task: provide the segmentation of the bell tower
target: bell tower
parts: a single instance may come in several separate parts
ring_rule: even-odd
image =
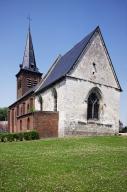
[[[37,67],[35,57],[33,46],[31,33],[30,26],[29,24],[28,34],[27,35],[25,50],[24,52],[23,61],[21,65],[20,63],[20,69],[18,73],[16,74],[17,82],[17,99],[21,98],[22,96],[32,88],[37,85],[40,81],[42,76],[42,73],[40,73]]]

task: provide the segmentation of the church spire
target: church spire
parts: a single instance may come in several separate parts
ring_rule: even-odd
[[[28,32],[27,36],[25,49],[24,53],[23,60],[22,64],[20,64],[20,69],[18,73],[16,74],[17,82],[17,99],[21,98],[25,94],[35,86],[41,81],[42,73],[39,72],[37,67],[36,64],[35,56],[33,46],[31,33],[30,26],[30,17],[29,19]]]
[[[32,71],[38,72],[38,67],[37,69],[36,63],[34,51],[33,46],[31,33],[30,26],[30,22],[29,20],[29,25],[27,37],[25,49],[24,54],[23,61],[21,67],[23,69],[29,70]]]

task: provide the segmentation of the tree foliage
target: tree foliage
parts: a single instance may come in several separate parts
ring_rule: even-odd
[[[7,114],[8,108],[6,107],[2,108],[0,108],[0,121],[6,121],[7,119]]]

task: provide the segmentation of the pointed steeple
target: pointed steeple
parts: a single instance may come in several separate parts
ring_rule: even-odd
[[[37,69],[36,63],[34,51],[33,46],[31,33],[30,28],[30,24],[29,27],[27,37],[25,49],[24,54],[23,61],[21,67],[23,69],[29,70],[31,71],[38,72],[38,67]]]
[[[16,74],[17,82],[17,99],[21,98],[25,94],[30,90],[36,86],[41,80],[42,76],[42,73],[40,73],[37,67],[35,57],[33,46],[32,40],[30,26],[30,22],[29,25],[28,32],[27,36],[25,49],[24,53],[23,60],[22,64],[20,64],[20,69],[18,73]]]

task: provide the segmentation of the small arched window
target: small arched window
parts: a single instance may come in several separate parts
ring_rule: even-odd
[[[17,116],[19,116],[19,104],[17,107]]]
[[[87,119],[91,119],[95,120],[99,119],[99,98],[96,92],[93,92],[89,95],[88,100],[87,115]]]
[[[23,104],[23,109],[22,107],[23,113],[24,115],[25,113],[25,101]]]
[[[21,115],[23,115],[23,107],[21,105]]]
[[[53,93],[54,101],[54,111],[57,111],[57,92],[55,88],[53,88],[52,93]]]
[[[33,107],[34,102],[33,104],[33,98],[30,98],[30,109],[34,108]]]
[[[30,128],[30,118],[28,116],[27,123],[27,130],[31,129]]]
[[[30,107],[28,102],[27,107],[27,113],[31,112],[30,111]]]
[[[22,131],[22,120],[20,120],[20,131]]]

